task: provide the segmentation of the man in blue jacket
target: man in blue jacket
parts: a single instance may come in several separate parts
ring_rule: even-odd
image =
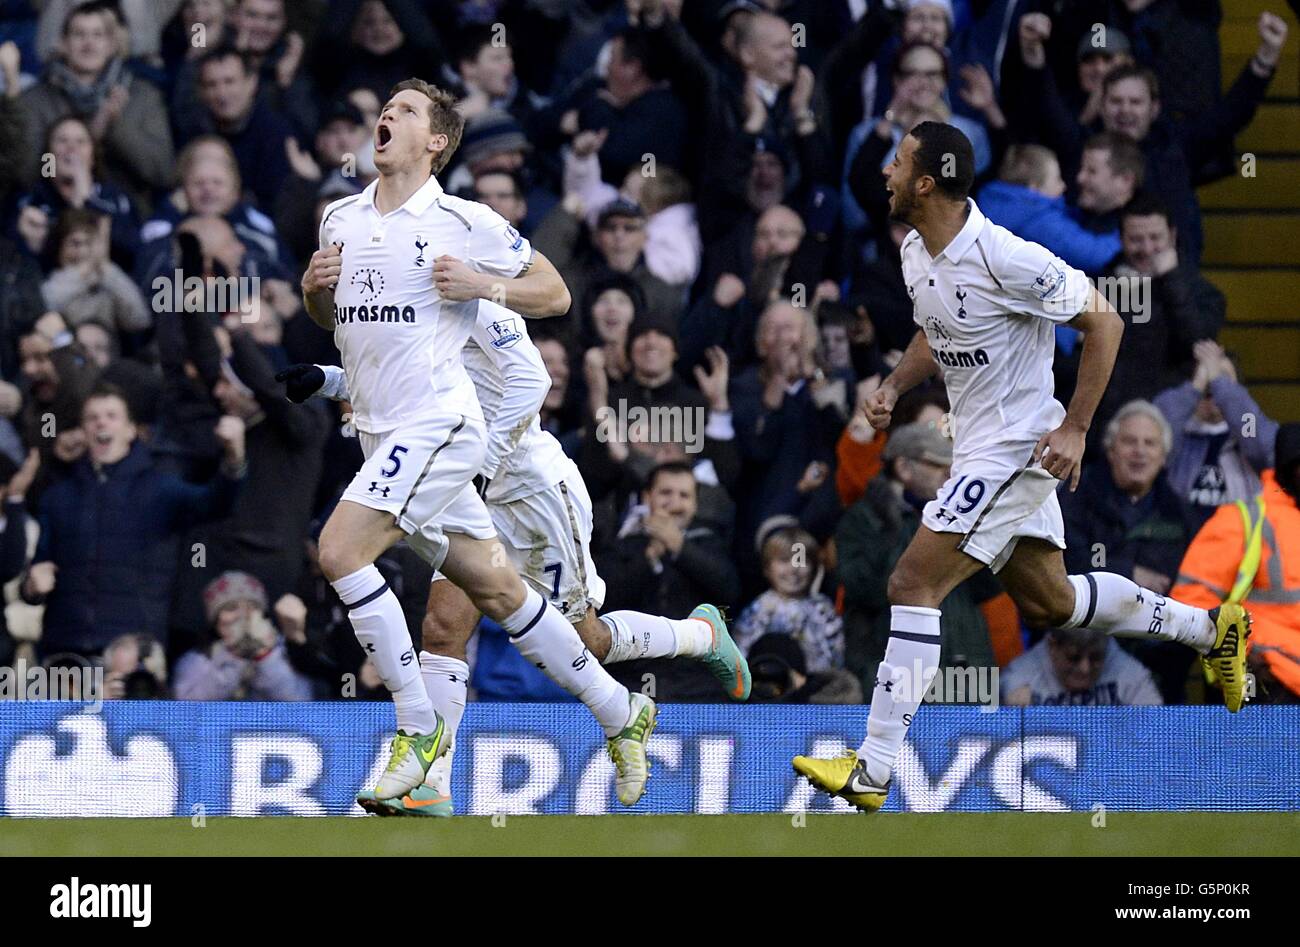
[[[94,656],[121,633],[144,633],[165,642],[180,533],[193,524],[221,518],[230,511],[245,474],[244,423],[236,417],[222,416],[215,429],[224,453],[220,472],[206,484],[194,484],[157,470],[147,447],[137,442],[137,430],[121,391],[105,386],[89,395],[81,412],[87,452],[74,466],[69,476],[44,492],[39,507],[40,540],[23,588],[23,598],[33,604],[45,602],[44,629],[39,645],[42,656],[65,651]]]
[[[998,179],[987,184],[979,193],[979,205],[989,219],[1026,239],[1042,244],[1070,265],[1092,275],[1102,273],[1122,249],[1118,226],[1100,230],[1088,227],[1066,203],[1064,195],[1066,188],[1057,158],[1050,149],[1038,144],[1012,145],[1006,153]]]

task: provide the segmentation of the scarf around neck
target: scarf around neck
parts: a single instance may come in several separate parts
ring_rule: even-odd
[[[128,78],[124,73],[123,60],[119,57],[113,59],[95,81],[88,85],[81,83],[66,64],[60,61],[53,61],[48,67],[47,81],[67,98],[73,110],[80,117],[89,119],[97,112],[114,86],[126,84]]]

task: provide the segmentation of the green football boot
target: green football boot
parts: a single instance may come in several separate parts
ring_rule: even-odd
[[[750,695],[752,680],[747,662],[730,635],[725,621],[719,609],[711,604],[700,604],[687,618],[705,622],[713,629],[713,643],[711,649],[701,660],[720,682],[730,698],[736,701],[746,701]]]

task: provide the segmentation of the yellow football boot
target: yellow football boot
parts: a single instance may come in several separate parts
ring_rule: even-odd
[[[1210,616],[1214,620],[1217,632],[1214,646],[1201,658],[1207,679],[1218,683],[1222,690],[1225,704],[1230,712],[1238,712],[1246,700],[1248,675],[1246,669],[1247,641],[1251,633],[1251,621],[1249,613],[1242,605],[1235,603],[1226,603],[1210,612]]]
[[[843,798],[863,812],[876,812],[884,804],[889,790],[889,782],[882,786],[874,784],[867,774],[865,766],[853,750],[847,750],[841,755],[831,759],[797,756],[792,760],[794,770],[807,779],[817,789]]]

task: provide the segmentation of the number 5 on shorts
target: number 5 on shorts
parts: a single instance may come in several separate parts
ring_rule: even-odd
[[[400,469],[401,463],[401,459],[400,454],[408,453],[408,448],[396,444],[391,450],[388,459],[392,464],[391,469],[385,468],[381,468],[380,472],[383,477],[390,478],[396,475]]]

